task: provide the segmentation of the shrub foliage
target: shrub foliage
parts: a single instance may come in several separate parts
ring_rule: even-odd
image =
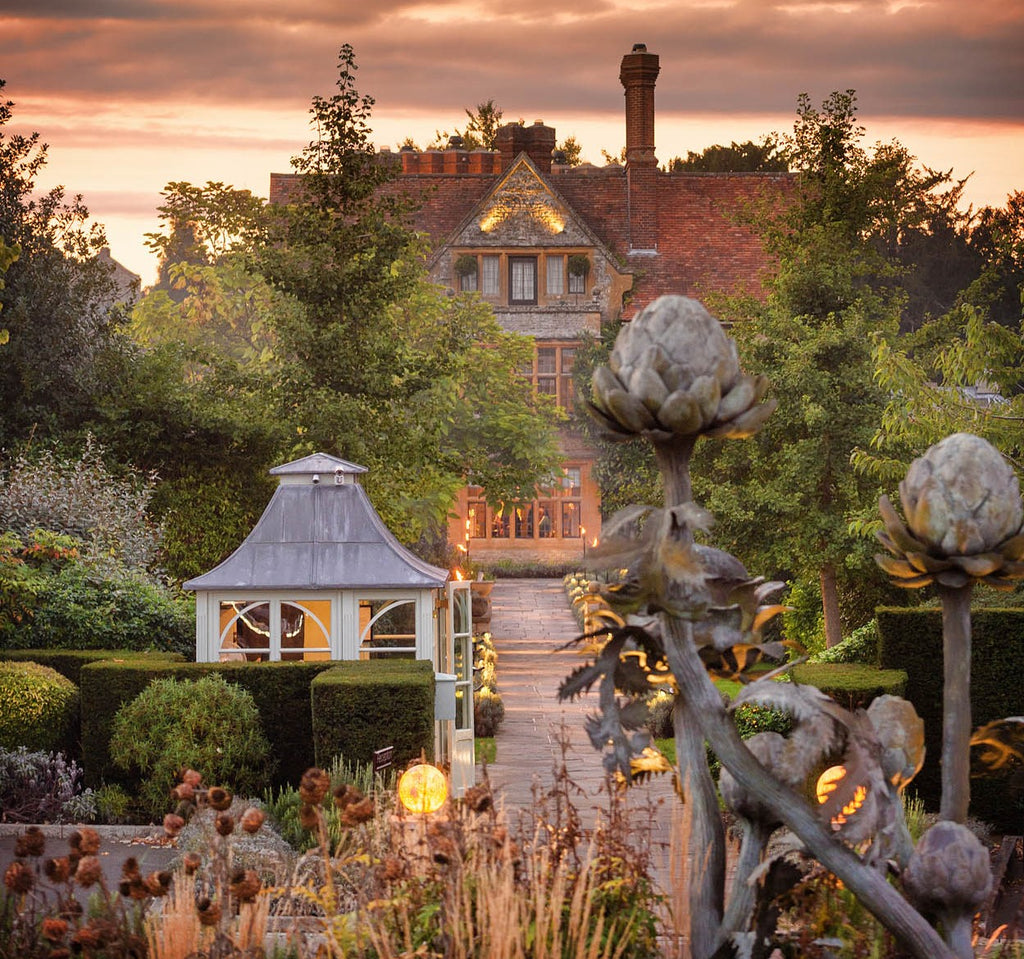
[[[55,670],[32,662],[0,662],[0,747],[11,749],[23,746],[31,750],[51,751],[65,748],[69,741],[75,739],[73,732],[78,717],[79,703],[79,691],[75,685]]]
[[[269,779],[273,766],[269,743],[263,731],[258,710],[251,694],[214,673],[195,681],[181,681],[171,678],[156,681],[116,713],[109,749],[114,762],[124,770],[139,773],[139,798],[154,815],[166,810],[169,794],[182,768],[202,769],[211,779],[248,795],[256,795]]]

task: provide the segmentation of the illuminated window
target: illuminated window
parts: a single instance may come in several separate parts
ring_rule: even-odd
[[[548,488],[542,489],[537,500],[502,506],[496,509],[489,508],[483,499],[468,500],[470,538],[500,540],[579,539],[582,535],[581,523],[582,505],[582,469],[578,466],[570,466]]]
[[[535,347],[534,360],[523,368],[523,375],[530,379],[532,384],[537,392],[555,397],[557,405],[563,408],[571,406],[574,393],[572,374],[577,344],[561,344],[537,343]]]
[[[509,303],[515,305],[535,305],[537,301],[537,258],[533,256],[511,256],[509,260],[509,270],[510,288]]]
[[[330,600],[308,600],[289,602],[279,600],[263,601],[238,600],[220,602],[220,661],[261,661],[330,659]]]
[[[359,659],[397,658],[414,659],[416,654],[415,599],[375,600],[360,599],[359,604],[360,627]]]
[[[468,504],[469,534],[471,538],[485,538],[487,529],[487,510],[485,501],[481,500],[470,500]]]
[[[533,538],[534,530],[534,507],[532,503],[518,504],[514,509],[515,521],[515,537],[518,539],[529,538]]]

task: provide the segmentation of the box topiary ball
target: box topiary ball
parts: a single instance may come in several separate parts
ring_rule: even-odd
[[[67,749],[78,716],[79,704],[79,691],[76,685],[53,669],[34,662],[14,662],[0,661],[0,747],[12,750],[22,745],[30,751],[56,752]]]

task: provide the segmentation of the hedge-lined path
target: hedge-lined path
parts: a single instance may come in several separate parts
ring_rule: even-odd
[[[496,760],[487,771],[509,814],[534,806],[534,789],[551,789],[555,764],[561,762],[563,731],[567,743],[566,766],[573,784],[582,791],[574,800],[586,823],[593,822],[595,810],[606,805],[605,777],[600,754],[593,748],[584,728],[585,715],[597,709],[596,690],[573,702],[558,703],[557,686],[582,661],[575,649],[559,649],[580,633],[560,579],[498,579],[492,591],[492,616],[489,628],[498,654],[496,680],[505,706],[505,718],[496,735]],[[675,801],[669,777],[661,776],[629,790],[630,823],[639,827],[653,823],[649,838],[657,847],[655,861],[668,859],[664,851]]]

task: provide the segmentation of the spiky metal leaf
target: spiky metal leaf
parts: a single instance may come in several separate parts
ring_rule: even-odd
[[[970,738],[972,775],[979,777],[984,776],[1001,776],[1016,773],[1024,766],[1024,717],[1017,716],[994,721],[978,728]]]

